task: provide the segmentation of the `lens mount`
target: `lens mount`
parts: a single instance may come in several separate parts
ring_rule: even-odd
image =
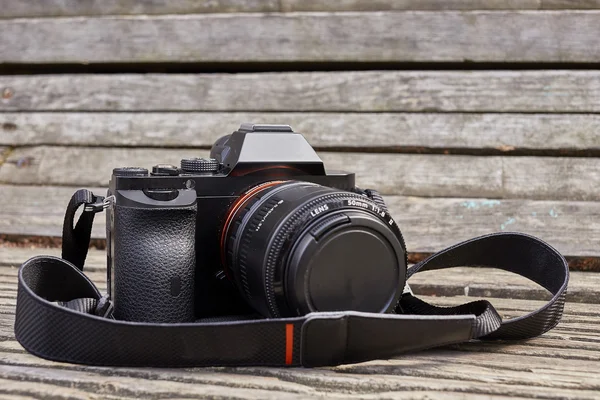
[[[246,301],[257,311],[266,317],[284,317],[301,315],[316,311],[352,310],[370,312],[392,312],[399,298],[406,278],[407,255],[403,238],[395,222],[385,210],[364,196],[311,183],[293,181],[264,183],[248,191],[232,206],[223,230],[222,249],[229,276],[235,282]]]

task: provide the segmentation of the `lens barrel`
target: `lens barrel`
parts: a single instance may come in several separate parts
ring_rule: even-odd
[[[230,276],[247,302],[259,313],[267,317],[291,317],[318,311],[336,311],[349,310],[384,313],[393,311],[402,292],[406,278],[407,256],[404,241],[396,224],[387,212],[367,197],[307,182],[281,181],[259,185],[242,195],[231,209],[223,230],[222,243],[223,258]]]

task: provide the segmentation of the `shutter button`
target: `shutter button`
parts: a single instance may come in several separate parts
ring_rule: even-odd
[[[153,166],[151,175],[156,176],[175,176],[179,175],[179,170],[176,166],[165,164],[159,164],[154,166]]]

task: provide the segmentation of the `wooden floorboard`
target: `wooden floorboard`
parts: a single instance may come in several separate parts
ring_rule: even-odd
[[[397,196],[385,196],[391,212],[404,235],[409,252],[430,253],[475,236],[500,231],[520,231],[539,236],[550,243],[565,255],[579,257],[588,263],[577,268],[595,269],[600,267],[600,202],[542,201],[516,199],[512,200],[499,200],[464,198],[421,198]],[[0,186],[0,233],[23,237],[32,236],[61,237],[65,206],[77,187],[19,186]],[[105,238],[105,226],[104,215],[98,215],[95,220],[92,237]],[[89,187],[97,193],[105,195],[106,189]]]
[[[133,147],[210,147],[216,139],[235,130],[241,122],[288,124],[297,132],[301,132],[312,145],[320,149],[351,149],[387,152],[400,151],[422,152],[439,151],[485,153],[485,152],[510,153],[517,151],[537,154],[551,151],[557,154],[575,151],[586,153],[600,153],[598,134],[600,130],[600,114],[557,114],[389,113],[338,113],[198,112],[6,112],[0,114],[0,145],[63,145]]]
[[[600,199],[600,193],[592,183],[600,180],[600,164],[596,158],[564,157],[511,157],[495,156],[487,157],[456,155],[383,154],[318,152],[327,169],[355,172],[357,186],[372,188],[389,195],[440,197],[466,197],[517,198],[590,201]],[[125,166],[140,166],[148,168],[159,163],[167,163],[177,165],[183,157],[208,157],[208,151],[195,149],[115,148],[63,147],[59,146],[17,147],[0,169],[0,183],[19,184],[77,186],[107,186],[113,168]]]
[[[346,13],[200,14],[181,16],[120,16],[63,18],[13,19],[0,20],[4,40],[0,44],[1,63],[44,64],[82,63],[211,62],[448,62],[600,62],[600,54],[595,43],[600,34],[599,11],[589,11],[476,11],[464,12],[460,11],[391,13]],[[136,40],[123,40],[134,31]]]
[[[0,0],[2,11],[0,18],[85,16],[100,15],[179,14],[245,12],[269,12],[324,11],[328,12],[343,11],[400,11],[423,10],[435,11],[444,10],[515,10],[523,9],[534,10],[561,9],[593,9],[600,8],[600,2],[596,0],[577,0],[573,1],[555,0],[428,0],[340,0],[333,2],[318,0],[221,0],[204,1],[184,0],[173,1],[157,0],[146,2],[115,0],[91,1],[82,2],[77,0],[23,0],[16,2],[8,0]]]
[[[0,326],[0,394],[35,397],[53,395],[57,398],[178,397],[208,396],[212,398],[305,398],[311,396],[327,396],[335,398],[369,399],[382,398],[455,398],[485,396],[501,396],[556,399],[563,398],[595,398],[600,386],[600,378],[596,373],[600,360],[600,339],[597,328],[600,324],[600,314],[592,304],[567,302],[563,320],[555,329],[541,337],[527,341],[508,343],[495,342],[481,343],[475,342],[410,354],[392,359],[321,369],[288,369],[253,367],[235,368],[156,369],[94,367],[52,362],[27,354],[14,339],[12,328],[14,321],[14,297],[16,290],[1,290]],[[501,299],[490,299],[504,317],[514,317],[541,306],[541,301]],[[423,297],[439,305],[455,305],[473,299],[462,296],[446,297]],[[16,271],[14,267],[0,266],[0,279],[16,288]],[[591,284],[584,273],[574,273],[571,288]],[[105,278],[100,272],[95,270],[88,275],[97,282]],[[438,271],[440,285],[449,280],[443,271]],[[7,259],[5,255],[0,255],[0,262]],[[98,257],[92,253],[91,260]],[[471,279],[480,279],[472,274]]]
[[[3,94],[0,111],[192,111],[365,112],[531,112],[552,113],[559,112],[600,113],[600,71],[588,70],[476,71],[405,71],[301,72],[221,74],[118,74],[10,75],[0,76],[0,90]],[[231,120],[235,125],[241,121]]]

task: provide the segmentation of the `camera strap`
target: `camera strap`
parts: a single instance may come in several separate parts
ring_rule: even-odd
[[[408,270],[409,277],[421,271],[466,266],[499,268],[526,277],[548,290],[553,296],[544,306],[524,316],[504,321],[488,301],[480,300],[454,307],[440,307],[428,304],[407,291],[403,294],[394,315],[357,312],[318,312],[295,318],[273,319],[251,319],[215,322],[202,321],[172,324],[128,322],[112,319],[112,304],[82,272],[89,245],[94,214],[106,208],[106,200],[83,188],[74,194],[68,206],[64,221],[62,258],[47,256],[35,257],[25,262],[19,270],[15,330],[16,338],[26,350],[38,356],[52,360],[92,365],[177,367],[262,365],[269,366],[330,366],[396,356],[404,352],[463,342],[473,339],[488,340],[526,339],[540,335],[554,327],[562,317],[569,274],[567,262],[559,252],[538,238],[518,233],[496,233],[471,239],[436,253]],[[83,204],[86,209],[74,227],[73,223],[76,211]]]

